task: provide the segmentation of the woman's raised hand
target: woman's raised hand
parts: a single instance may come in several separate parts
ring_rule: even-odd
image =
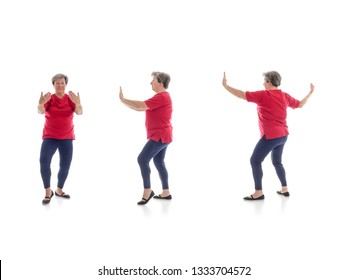
[[[77,92],[77,96],[74,92],[70,91],[69,92],[69,96],[71,100],[76,104],[74,105],[80,105],[81,103],[80,99],[79,92]]]
[[[51,94],[52,93],[48,92],[45,94],[44,95],[42,91],[40,97],[39,101],[39,105],[43,105],[51,98]]]

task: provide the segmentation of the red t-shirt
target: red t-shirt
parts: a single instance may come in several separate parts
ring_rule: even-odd
[[[173,128],[171,123],[172,111],[172,102],[170,96],[168,92],[161,92],[163,93],[158,93],[148,100],[144,101],[149,109],[146,112],[146,121],[145,123],[147,131],[147,139],[151,139],[157,142],[161,139],[163,143],[168,143],[172,142],[172,130]]]
[[[288,128],[286,120],[287,114],[287,107],[290,107],[294,109],[299,107],[300,102],[292,97],[288,94],[279,90],[262,90],[260,91],[250,92],[246,91],[246,100],[249,102],[253,102],[257,104],[257,108],[259,120],[259,126],[261,135],[261,139],[265,135],[266,139],[270,139],[277,138],[285,136],[289,134]]]
[[[53,94],[48,102],[44,103],[45,111],[45,123],[43,131],[43,138],[61,139],[75,139],[74,130],[73,120],[73,116],[75,109],[75,105],[67,94],[60,98]]]

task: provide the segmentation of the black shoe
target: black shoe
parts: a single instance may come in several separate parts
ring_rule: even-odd
[[[247,200],[264,200],[265,197],[266,196],[262,195],[256,198],[253,197],[253,195],[245,197],[242,199]]]
[[[52,190],[51,193],[52,194],[48,197],[49,196],[44,196],[46,197],[42,200],[42,204],[45,205],[49,204],[51,200],[51,198],[52,198],[54,194]]]
[[[136,204],[141,205],[147,204],[150,199],[154,196],[154,192],[152,191],[148,199],[142,198],[143,199]]]
[[[164,197],[160,195],[155,195],[157,196],[152,197],[156,199],[171,200],[172,198],[172,196],[170,195]]]
[[[60,194],[59,195],[56,191],[55,194],[56,196],[68,199],[70,199],[70,195],[67,194],[63,192]]]
[[[290,193],[289,192],[285,192],[277,191],[277,195],[278,194],[288,197],[290,196]]]

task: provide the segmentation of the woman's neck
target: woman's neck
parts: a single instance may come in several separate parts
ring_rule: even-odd
[[[56,92],[55,95],[59,98],[64,98],[62,97],[66,94],[63,92]]]

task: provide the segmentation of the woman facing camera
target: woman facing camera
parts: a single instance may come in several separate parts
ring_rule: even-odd
[[[40,170],[43,183],[45,190],[45,196],[41,203],[45,205],[49,204],[54,194],[52,190],[50,181],[51,177],[51,161],[54,154],[58,150],[60,158],[57,187],[55,191],[55,195],[62,198],[68,199],[71,197],[63,191],[63,188],[69,172],[73,154],[73,141],[75,138],[73,120],[74,113],[81,115],[83,111],[79,95],[71,91],[67,95],[65,91],[68,81],[68,77],[63,74],[57,74],[52,79],[52,83],[54,87],[55,93],[48,92],[44,95],[42,91],[39,101],[38,110],[39,114],[45,114],[45,122],[43,132],[40,156]]]

